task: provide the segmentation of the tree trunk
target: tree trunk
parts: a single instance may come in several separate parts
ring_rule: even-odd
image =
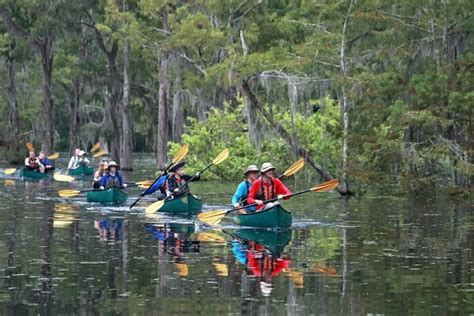
[[[73,81],[73,85],[71,94],[70,107],[69,105],[70,110],[69,112],[70,116],[69,123],[69,153],[73,156],[75,148],[79,148],[79,136],[80,122],[79,111],[80,101],[81,83],[79,78],[75,78]]]
[[[168,104],[167,100],[168,82],[168,65],[169,61],[167,55],[163,54],[161,57],[160,66],[160,77],[159,81],[158,102],[158,122],[157,145],[157,163],[159,167],[165,164],[167,160],[167,150],[168,152],[167,143],[168,138],[167,127],[167,108]]]
[[[16,82],[16,72],[14,64],[14,58],[8,56],[5,61],[7,74],[9,81],[7,89],[8,95],[9,110],[8,125],[8,138],[7,147],[10,152],[14,151],[15,152],[18,150],[19,144],[18,136],[20,132],[20,125],[18,107],[17,93]]]
[[[130,55],[130,44],[127,38],[124,45],[124,70],[123,74],[124,76],[123,87],[122,110],[122,134],[121,159],[120,157],[121,165],[121,169],[126,170],[133,170],[133,161],[132,154],[133,150],[132,131],[132,126],[130,110],[130,81],[129,77]]]
[[[40,48],[43,71],[43,83],[42,87],[43,91],[43,100],[42,107],[43,125],[42,150],[49,154],[54,151],[54,114],[52,95],[52,83],[53,61],[53,44],[54,40],[52,35],[48,34],[42,41]]]
[[[317,163],[314,160],[308,152],[297,144],[295,144],[293,139],[288,131],[280,124],[276,121],[273,117],[263,106],[254,93],[250,88],[247,81],[243,79],[242,88],[243,92],[249,99],[253,106],[257,108],[260,113],[265,117],[268,122],[280,135],[295,151],[295,153],[300,155],[319,173],[321,177],[327,181],[333,179],[331,175],[328,171],[324,169]],[[344,188],[338,187],[336,190],[342,195],[351,195],[352,193],[348,188]]]

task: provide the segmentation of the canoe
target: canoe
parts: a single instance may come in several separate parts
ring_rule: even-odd
[[[283,208],[280,204],[277,204],[265,210],[257,212],[244,214],[239,214],[233,213],[232,218],[233,222],[238,225],[250,227],[269,228],[281,228],[290,227],[292,223],[292,214],[288,211]]]
[[[31,170],[24,168],[22,168],[20,174],[21,177],[23,178],[36,180],[45,179],[49,178],[49,173],[40,173],[39,171],[35,170]]]
[[[283,251],[285,247],[291,240],[291,229],[277,230],[249,229],[238,229],[231,232],[232,237],[236,238],[243,241],[253,241],[257,243],[262,245],[272,253],[272,255],[279,256]]]
[[[93,173],[93,168],[89,166],[85,165],[80,165],[79,167],[74,169],[70,169],[68,172],[69,175],[92,175]]]
[[[108,203],[115,204],[121,204],[125,202],[128,198],[128,194],[119,188],[114,187],[104,190],[96,190],[87,192],[86,196],[88,202]]]
[[[198,213],[201,211],[203,203],[201,199],[198,198],[191,194],[188,194],[181,197],[175,198],[171,200],[166,200],[162,208],[157,212],[161,212],[177,214],[193,214]]]

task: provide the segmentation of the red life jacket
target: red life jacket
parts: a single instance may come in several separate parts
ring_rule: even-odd
[[[34,169],[38,168],[38,165],[36,161],[36,157],[34,158],[29,158],[29,166],[30,168],[34,168]]]
[[[277,195],[275,191],[275,187],[274,183],[273,178],[269,178],[270,182],[270,186],[269,187],[265,187],[263,177],[260,177],[260,188],[257,194],[256,195],[255,199],[260,200],[266,200],[273,199],[277,197]]]

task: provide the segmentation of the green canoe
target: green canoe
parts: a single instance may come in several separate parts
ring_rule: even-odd
[[[96,190],[87,192],[87,201],[90,202],[106,203],[117,204],[121,204],[125,202],[128,198],[128,194],[120,189],[121,188],[114,187],[104,190]]]
[[[163,206],[158,212],[162,212],[178,214],[194,214],[200,212],[202,208],[203,202],[192,194],[188,194],[171,200],[166,200]]]
[[[49,178],[49,173],[40,173],[39,171],[35,170],[31,170],[24,168],[22,168],[20,174],[22,178],[27,179],[31,179],[36,180],[45,179]]]
[[[245,241],[253,241],[263,245],[266,249],[270,250],[273,255],[279,256],[283,251],[285,247],[291,240],[291,229],[277,230],[251,229],[238,229],[231,232],[232,237]]]
[[[92,175],[93,173],[93,168],[89,166],[83,164],[78,167],[79,168],[71,169],[68,172],[69,175]]]
[[[243,226],[251,227],[268,228],[279,228],[290,227],[292,223],[292,214],[288,211],[283,208],[280,204],[277,204],[272,207],[262,211],[252,213],[242,214],[233,214],[232,217],[234,223]]]

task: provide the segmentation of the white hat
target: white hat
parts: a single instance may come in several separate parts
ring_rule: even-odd
[[[110,161],[107,166],[107,170],[111,168],[109,167],[116,167],[118,170],[119,166],[115,161]]]
[[[82,150],[80,150],[78,154],[80,156],[82,156],[86,154],[86,152]]]
[[[260,286],[262,293],[263,296],[269,296],[271,293],[273,289],[273,285],[270,283],[266,283],[268,282],[261,281],[260,284]]]
[[[267,162],[263,163],[261,168],[260,171],[261,172],[263,173],[270,170],[274,170],[276,169],[270,162]]]
[[[258,172],[259,170],[257,166],[255,165],[249,165],[247,169],[244,173],[244,175],[246,175],[250,172]]]

